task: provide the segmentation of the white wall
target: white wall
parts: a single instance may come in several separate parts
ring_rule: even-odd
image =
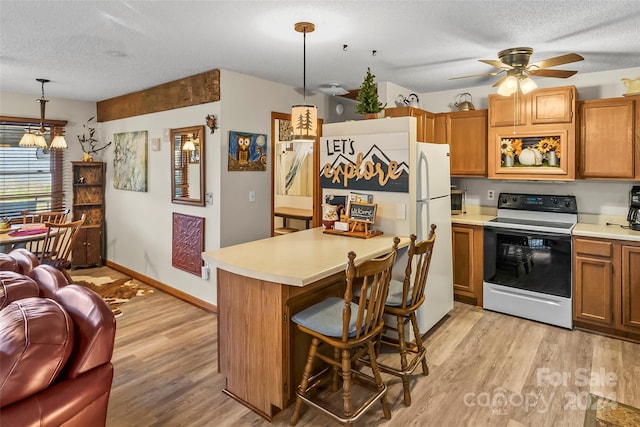
[[[221,181],[220,193],[222,202],[221,208],[221,234],[220,247],[270,237],[271,223],[271,163],[273,151],[271,144],[271,111],[289,113],[292,105],[301,103],[303,97],[292,87],[221,69],[221,97],[223,108],[222,115],[219,121],[222,138],[219,148],[222,162],[219,166]],[[267,155],[268,159],[267,170],[263,172],[231,172],[227,171],[228,139],[229,131],[237,131],[266,134],[268,143]],[[327,95],[322,95],[307,96],[307,103],[317,105],[319,119],[327,116]],[[249,191],[255,191],[256,198],[255,202],[249,202]],[[208,251],[218,247],[207,247]]]

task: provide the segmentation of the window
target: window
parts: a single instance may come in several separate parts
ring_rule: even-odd
[[[23,210],[34,211],[47,211],[63,209],[63,150],[52,150],[33,147],[20,147],[19,142],[24,132],[26,124],[31,124],[33,128],[33,122],[26,123],[26,119],[20,123],[8,123],[7,117],[0,121],[0,217],[20,217]],[[48,132],[45,137],[50,144],[50,137]]]

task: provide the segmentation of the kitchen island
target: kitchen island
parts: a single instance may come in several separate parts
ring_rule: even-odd
[[[223,248],[202,253],[203,259],[216,268],[218,305],[218,370],[227,379],[224,392],[269,420],[290,403],[295,395],[294,388],[301,377],[310,339],[293,325],[290,320],[292,315],[329,296],[340,296],[344,295],[345,271],[348,251],[356,252],[356,264],[390,252],[394,235],[383,235],[367,239],[360,239],[323,233],[322,227],[311,229]],[[409,237],[401,237],[400,247],[408,247]]]

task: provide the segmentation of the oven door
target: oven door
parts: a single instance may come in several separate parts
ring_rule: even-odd
[[[572,329],[572,304],[571,291],[572,287],[571,236],[567,234],[559,234],[490,227],[485,225],[484,232],[484,261],[483,308],[532,320]]]
[[[570,298],[572,285],[571,235],[565,234],[541,233],[484,226],[484,282],[525,290],[533,292]]]

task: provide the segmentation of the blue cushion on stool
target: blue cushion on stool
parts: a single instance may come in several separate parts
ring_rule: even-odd
[[[402,281],[395,280],[391,280],[389,290],[388,296],[385,305],[395,307],[399,307],[402,305],[403,283]],[[407,297],[408,298],[407,305],[411,305],[412,287],[410,285]]]
[[[342,315],[344,307],[344,299],[337,297],[330,297],[296,314],[292,317],[292,321],[302,326],[326,336],[335,337],[342,337],[343,324]],[[351,302],[351,317],[348,332],[350,337],[355,336],[356,328],[355,321],[358,310],[358,305]]]
[[[403,282],[396,280],[392,279],[390,282],[388,296],[385,305],[394,307],[398,307],[402,305]],[[407,305],[411,304],[412,287],[410,287],[408,295],[408,300]],[[360,296],[360,288],[357,288],[354,292],[354,297],[359,298]]]

